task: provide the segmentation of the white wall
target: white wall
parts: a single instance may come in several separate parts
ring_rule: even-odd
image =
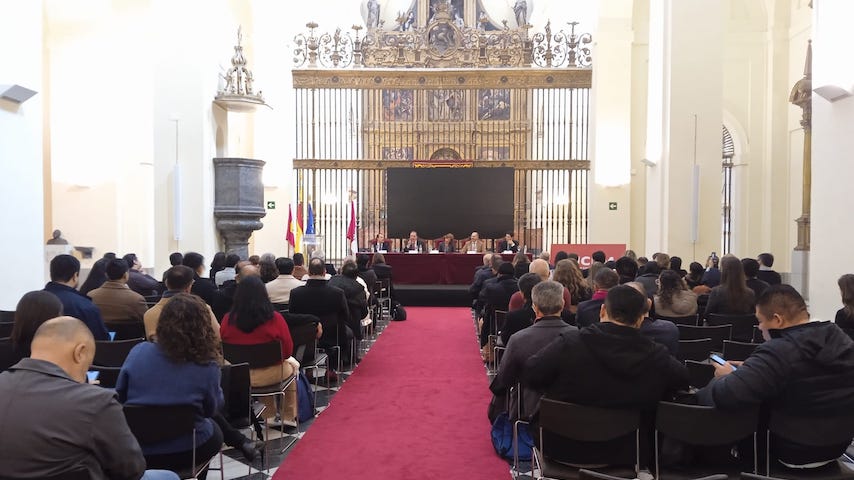
[[[854,177],[854,134],[854,96],[831,103],[813,93],[812,186],[811,246],[809,276],[810,310],[814,318],[831,319],[841,304],[837,280],[842,274],[851,273],[854,262],[854,250],[851,245],[854,237],[854,197],[851,192],[851,181]],[[813,53],[813,87],[837,85],[850,89],[854,86],[854,65],[844,60],[849,46],[854,44],[854,30],[850,26],[850,20],[854,14],[854,3],[844,0],[824,0],[815,4],[815,19]]]
[[[5,67],[0,73],[0,85],[16,84],[40,92],[20,106],[5,100],[0,100],[0,168],[4,172],[0,177],[0,203],[3,207],[0,219],[4,232],[0,237],[0,251],[5,252],[4,275],[0,276],[0,309],[13,311],[21,296],[28,291],[42,289],[45,282],[42,260],[44,256],[42,162],[42,101],[44,94],[42,80],[43,33],[42,24],[43,9],[41,2],[22,2],[15,0],[0,0],[0,11],[4,12],[0,25],[0,51]]]

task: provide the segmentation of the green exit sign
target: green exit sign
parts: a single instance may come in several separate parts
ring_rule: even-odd
[[[616,211],[618,208],[618,203],[616,202],[609,202],[608,207],[609,210],[612,211]]]
[[[274,201],[267,201],[266,204],[266,208],[271,210],[276,209],[276,202]]]

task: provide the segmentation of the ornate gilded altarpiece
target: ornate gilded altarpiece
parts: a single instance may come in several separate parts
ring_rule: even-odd
[[[349,220],[349,200],[356,200],[360,246],[367,246],[377,232],[386,232],[385,169],[392,167],[431,168],[511,167],[515,168],[514,227],[518,240],[531,251],[546,249],[553,243],[585,243],[587,236],[587,200],[589,97],[592,75],[589,34],[576,34],[576,23],[566,23],[567,28],[554,33],[549,21],[543,33],[531,33],[526,1],[518,0],[511,11],[489,14],[479,0],[415,0],[408,9],[398,11],[394,25],[384,23],[383,0],[368,0],[363,6],[365,28],[356,24],[350,32],[317,33],[318,24],[307,23],[308,32],[296,38],[293,78],[295,99],[297,202],[313,204],[317,233],[325,235],[327,256],[336,260],[350,253],[345,234]]]

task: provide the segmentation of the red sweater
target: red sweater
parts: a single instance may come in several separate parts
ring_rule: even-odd
[[[293,341],[289,329],[285,320],[281,314],[274,311],[272,319],[265,322],[249,333],[245,333],[230,321],[230,313],[227,313],[223,318],[220,329],[220,335],[223,342],[228,343],[242,345],[250,345],[267,343],[272,341],[276,341],[280,342],[283,359],[291,356],[293,352]]]

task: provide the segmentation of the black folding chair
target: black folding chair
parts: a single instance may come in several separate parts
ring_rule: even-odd
[[[709,314],[706,320],[706,326],[712,326],[731,325],[731,340],[746,342],[751,342],[753,335],[753,327],[758,325],[758,320],[754,314],[740,315]]]
[[[252,409],[251,394],[250,368],[248,363],[240,363],[238,364],[227,364],[221,366],[221,386],[224,396],[223,417],[234,429],[243,429],[254,427],[259,440],[263,436],[261,426]],[[251,475],[251,463],[248,467],[248,475]],[[261,462],[263,463],[267,460],[265,455]]]
[[[655,466],[656,478],[661,478],[660,463],[660,443],[661,435],[684,444],[695,447],[730,447],[751,436],[753,437],[753,464],[754,472],[758,472],[757,445],[757,428],[759,420],[759,412],[758,407],[726,412],[718,410],[713,407],[666,402],[659,402],[656,414],[655,439]],[[711,473],[710,468],[699,465],[681,465],[679,469],[679,479],[684,476],[709,475],[720,473],[721,466],[716,466]],[[740,464],[728,465],[730,473],[736,474],[742,469]]]
[[[714,377],[715,368],[708,361],[704,362],[690,360],[686,360],[685,364],[689,374],[689,382],[690,386],[698,389],[706,386]]]
[[[743,361],[747,359],[760,344],[724,340],[722,353],[725,360]]]
[[[681,325],[698,326],[698,314],[693,315],[674,317],[656,315],[656,319],[665,320],[669,321],[677,325]]]
[[[701,338],[703,339],[687,340],[679,340],[678,345],[679,348],[677,358],[683,361],[691,360],[700,362],[708,359],[712,349],[712,340],[709,338]]]
[[[10,338],[13,329],[14,322],[2,321],[0,324],[0,338]]]
[[[678,325],[680,340],[694,340],[707,338],[712,340],[711,348],[715,351],[721,351],[723,346],[723,341],[731,339],[731,325],[711,326],[696,326]]]
[[[0,322],[14,322],[15,312],[16,311],[10,311],[0,310]]]
[[[15,352],[10,338],[0,338],[0,372],[2,372],[14,365],[20,360],[19,356]]]
[[[121,370],[120,366],[115,367],[105,366],[101,366],[94,364],[90,366],[89,370],[99,372],[98,381],[98,385],[105,388],[115,388],[119,374]]]
[[[39,480],[90,480],[91,478],[87,469],[83,468],[74,468],[74,469],[60,473],[55,475],[39,477]],[[0,480],[19,480],[12,477],[7,477],[0,475]]]
[[[110,341],[96,341],[96,348],[93,363],[97,365],[109,367],[121,367],[133,347],[144,341],[141,337],[137,339]]]
[[[539,444],[533,447],[533,461],[542,478],[567,479],[577,478],[580,469],[569,465],[551,457],[552,446],[543,438],[549,436],[548,442],[559,442],[562,438],[575,442],[589,442],[593,444],[614,440],[633,438],[634,455],[629,458],[613,452],[602,453],[606,456],[611,455],[607,464],[612,466],[605,469],[604,473],[621,476],[626,475],[636,478],[640,461],[640,411],[605,409],[580,405],[544,398],[540,402],[539,419]],[[573,459],[573,463],[591,463],[581,459]]]
[[[579,471],[579,480],[634,480],[634,478],[617,477],[584,469]],[[705,476],[700,478],[690,479],[691,480],[728,480],[728,476],[724,474],[715,474],[717,475]],[[685,478],[681,480],[690,480]]]
[[[125,321],[121,322],[105,322],[105,325],[108,331],[115,332],[115,338],[112,340],[121,340],[142,339],[146,339],[144,322],[139,321]]]
[[[795,416],[790,413],[779,410],[771,410],[766,437],[766,445],[765,474],[785,480],[826,480],[849,479],[854,478],[854,468],[838,460],[820,468],[808,469],[789,469],[776,465],[772,465],[771,460],[775,439],[782,439],[790,442],[808,447],[829,447],[844,444],[850,444],[854,434],[854,414],[847,412],[843,414],[838,414],[815,416]]]
[[[191,433],[193,438],[192,447],[192,461],[186,468],[175,472],[182,478],[195,478],[206,469],[213,458],[196,460],[195,422],[196,407],[192,405],[164,405],[160,406],[132,405],[125,404],[123,408],[126,421],[131,431],[141,445],[158,444]]]

